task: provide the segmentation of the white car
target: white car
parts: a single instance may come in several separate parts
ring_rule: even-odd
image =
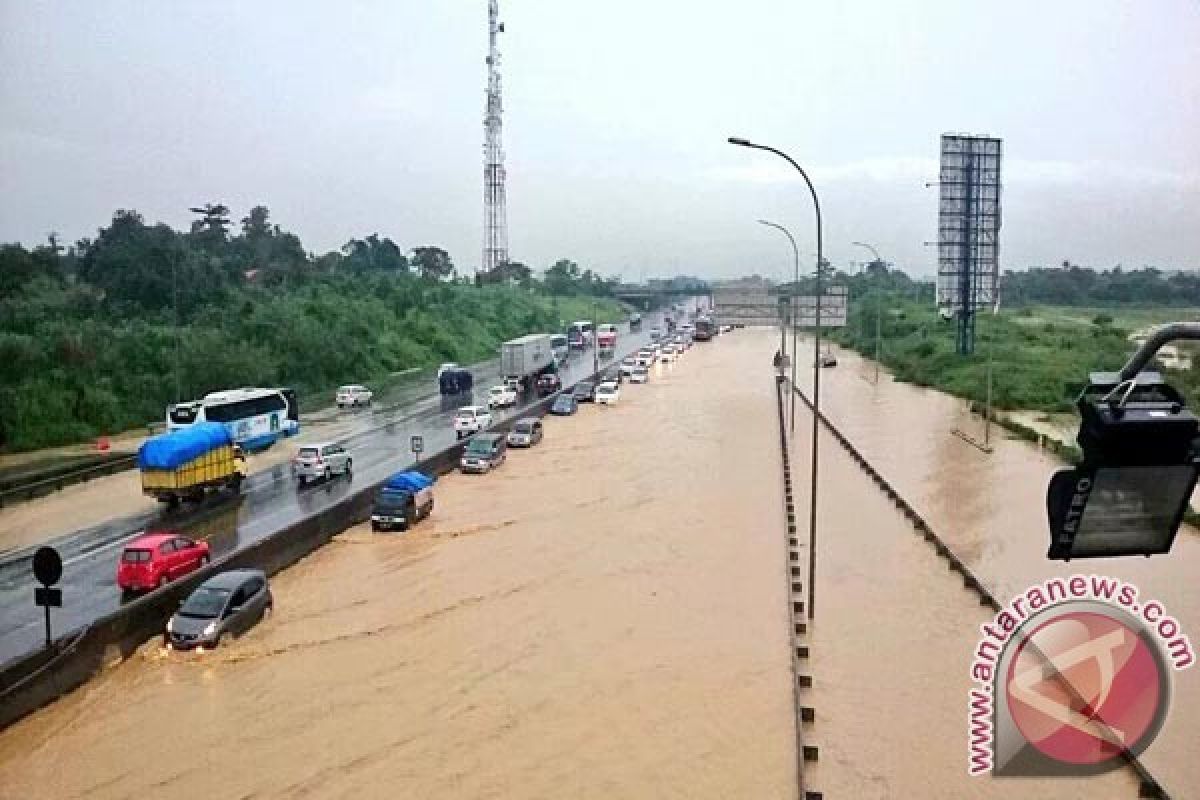
[[[649,373],[646,366],[640,364],[635,367],[629,378],[630,383],[639,384],[644,384],[648,382]]]
[[[468,435],[476,433],[492,425],[492,414],[488,408],[481,406],[464,406],[457,411],[453,420],[453,425],[457,438],[460,439]]]
[[[647,349],[638,350],[635,360],[635,366],[648,367],[654,363],[655,357],[655,351]]]
[[[369,406],[373,398],[373,392],[366,387],[361,385],[347,385],[339,388],[335,395],[335,402],[339,408],[363,406]]]
[[[668,347],[664,348],[660,356],[660,361],[665,364],[676,363],[677,357],[674,348]]]
[[[515,392],[519,394],[522,389],[522,379],[514,376],[504,377],[503,385],[510,388]]]
[[[500,408],[509,407],[516,404],[518,397],[516,390],[507,385],[499,385],[491,387],[488,391],[487,404],[489,408]]]
[[[607,381],[599,384],[596,388],[594,396],[595,404],[614,405],[618,403],[620,391],[618,383],[611,381]]]
[[[628,378],[637,367],[636,362],[632,359],[624,359],[619,366],[619,374]]]

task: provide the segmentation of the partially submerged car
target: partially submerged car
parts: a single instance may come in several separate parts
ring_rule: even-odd
[[[236,569],[219,573],[209,578],[193,591],[167,623],[164,639],[167,646],[174,649],[213,648],[225,643],[229,637],[241,635],[273,610],[273,600],[265,573],[258,569]]]
[[[506,438],[500,433],[484,433],[476,436],[470,441],[464,450],[460,459],[460,470],[464,473],[486,473],[499,466],[506,460]]]
[[[531,447],[539,443],[544,436],[543,425],[540,419],[536,417],[527,417],[516,421],[507,436],[507,442],[510,447]]]

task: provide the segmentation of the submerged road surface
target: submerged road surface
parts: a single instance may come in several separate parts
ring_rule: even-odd
[[[438,482],[434,515],[406,535],[386,535],[355,527],[275,579],[275,615],[229,647],[204,654],[165,653],[154,641],[80,690],[0,734],[0,796],[18,798],[235,797],[618,798],[794,798],[797,772],[779,454],[770,360],[775,339],[746,330],[693,346],[676,366],[655,368],[648,386],[625,385],[617,407],[584,406],[576,417],[546,419],[546,440],[532,451],[512,451],[505,465],[489,476],[447,476]]]
[[[424,397],[413,399],[413,405],[387,413],[369,414],[346,435],[328,437],[345,443],[353,459],[353,480],[337,477],[331,482],[298,489],[285,460],[252,475],[243,486],[241,497],[215,496],[201,513],[168,514],[158,509],[112,520],[54,541],[64,558],[63,607],[53,612],[54,629],[57,635],[77,629],[120,606],[121,597],[115,583],[115,569],[121,546],[144,527],[175,528],[209,541],[215,559],[338,502],[357,487],[384,480],[389,474],[412,463],[410,436],[422,433],[427,455],[455,442],[451,421],[456,408],[471,401],[462,397],[442,398],[431,388]],[[42,644],[44,634],[41,610],[32,604],[31,552],[24,557],[0,562],[0,664],[17,657]],[[591,350],[573,358],[560,370],[566,386],[593,373]],[[618,339],[618,354],[630,352],[649,339],[649,329],[659,318],[655,316],[644,323],[642,332],[625,333]],[[498,380],[498,361],[478,368],[475,402],[483,402],[488,386]],[[495,415],[499,420],[520,410],[500,410]],[[128,475],[130,491],[138,491],[137,483]],[[282,443],[281,447],[291,451],[296,444]],[[536,399],[528,395],[521,405]]]
[[[1200,590],[1196,578],[1200,557],[1200,536],[1192,526],[1183,526],[1169,556],[1077,560],[1067,564],[1045,559],[1049,538],[1045,508],[1046,486],[1051,474],[1064,464],[1027,442],[1008,438],[1000,428],[993,428],[994,453],[987,455],[950,432],[955,429],[979,424],[963,413],[963,401],[943,393],[896,382],[884,371],[878,385],[871,384],[868,365],[853,352],[838,352],[839,366],[822,371],[822,410],[993,592],[1000,603],[1051,577],[1094,574],[1118,578],[1137,587],[1142,601],[1158,600],[1191,641],[1193,652],[1200,643]],[[1200,671],[1194,666],[1172,674],[1170,705],[1163,729],[1140,759],[1176,798],[1200,798]],[[840,577],[835,569],[824,570],[818,553],[817,609],[820,614],[822,592],[831,591]],[[796,447],[796,461],[807,464],[807,436],[812,420],[797,407],[797,437],[806,436]],[[821,497],[818,507],[833,510],[847,501],[834,486]],[[812,361],[802,357],[801,386],[810,391]],[[964,676],[969,670],[969,651],[963,650],[958,668]],[[982,440],[982,431],[976,427],[968,432]],[[831,444],[822,450],[833,459]],[[801,353],[811,353],[811,340]]]

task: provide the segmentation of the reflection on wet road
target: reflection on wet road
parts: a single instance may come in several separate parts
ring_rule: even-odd
[[[505,465],[487,476],[449,475],[438,482],[434,516],[406,535],[375,535],[355,527],[275,579],[275,616],[227,648],[201,655],[163,654],[155,642],[87,686],[0,734],[0,794],[100,799],[132,796],[518,798],[794,798],[796,770],[778,448],[769,361],[774,339],[746,331],[694,346],[677,366],[656,368],[647,386],[624,386],[618,407],[584,406],[575,417],[546,419],[546,441],[532,451],[512,451]]]

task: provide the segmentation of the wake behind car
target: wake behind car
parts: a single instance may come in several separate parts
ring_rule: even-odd
[[[210,557],[208,542],[194,540],[172,531],[145,532],[125,545],[116,572],[116,584],[125,594],[159,588],[206,565]]]
[[[350,476],[352,472],[352,458],[341,445],[333,442],[301,446],[292,462],[293,470],[301,487],[311,480],[323,479],[328,481],[336,474]]]
[[[209,578],[193,591],[167,623],[164,639],[167,646],[173,649],[214,648],[226,642],[229,637],[244,633],[273,610],[273,600],[264,571],[256,569],[236,569],[223,572]]]
[[[457,411],[453,420],[453,425],[457,440],[483,430],[492,424],[492,416],[488,408],[481,406],[464,406]]]
[[[371,512],[371,526],[373,531],[388,530],[407,530],[411,525],[428,516],[433,511],[434,501],[432,489],[433,480],[421,472],[409,470],[394,474],[377,492]]]
[[[460,470],[464,473],[486,473],[499,466],[506,460],[506,441],[504,435],[497,433],[484,433],[472,438],[464,450],[460,459]]]
[[[511,447],[531,447],[537,444],[542,440],[544,433],[541,420],[535,417],[527,417],[516,421],[507,436],[507,444]]]

